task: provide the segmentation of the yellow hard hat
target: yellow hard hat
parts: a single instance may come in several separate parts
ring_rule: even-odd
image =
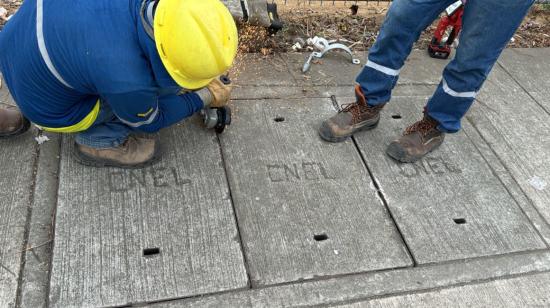
[[[186,89],[196,89],[204,87],[209,84],[211,80],[227,71],[232,64],[236,55],[238,42],[238,35],[235,23],[228,9],[218,0],[161,0],[158,4],[154,19],[154,33],[157,50],[164,65],[171,77],[181,86]]]

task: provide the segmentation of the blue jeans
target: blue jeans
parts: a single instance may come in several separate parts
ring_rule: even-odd
[[[457,132],[461,127],[460,121],[469,109],[497,59],[535,0],[468,0],[464,7],[463,24],[455,57],[445,68],[441,82],[426,106],[426,113],[440,123],[438,129],[444,132]],[[367,99],[369,105],[378,105],[388,102],[391,97],[391,91],[397,82],[400,70],[411,51],[413,45],[425,28],[433,22],[444,9],[457,0],[395,0],[391,5],[376,42],[369,52],[367,64],[356,79]]]
[[[97,118],[90,128],[77,134],[75,140],[79,144],[95,148],[108,148],[117,147],[126,141],[131,131],[130,127],[120,121],[115,115],[109,105],[105,102],[101,100],[100,110]]]

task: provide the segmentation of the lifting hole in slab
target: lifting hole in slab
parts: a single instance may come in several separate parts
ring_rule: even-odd
[[[401,119],[402,117],[402,116],[398,114],[395,114],[391,116],[393,119]]]
[[[149,257],[154,256],[160,254],[160,248],[145,248],[147,249],[143,249],[143,256],[145,257]]]
[[[315,234],[314,236],[314,240],[317,241],[324,241],[328,239],[328,235],[324,233],[320,234]]]
[[[278,117],[274,118],[274,121],[277,122],[281,122],[285,121],[285,118],[283,117]]]
[[[456,218],[452,220],[456,223],[454,224],[466,224],[466,219],[464,218]]]

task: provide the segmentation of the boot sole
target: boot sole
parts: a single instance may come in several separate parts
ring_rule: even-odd
[[[24,123],[22,127],[21,127],[17,130],[9,134],[0,135],[0,139],[3,139],[17,136],[23,134],[29,130],[31,123],[26,119],[24,119]]]
[[[380,120],[377,121],[377,122],[371,125],[367,125],[359,128],[351,133],[343,136],[324,136],[320,129],[319,132],[319,136],[324,140],[333,143],[337,143],[342,142],[346,140],[350,137],[354,135],[356,133],[362,131],[367,131],[376,128],[378,125]]]
[[[386,151],[387,155],[394,159],[395,160],[402,163],[413,163],[419,160],[424,157],[428,154],[440,147],[443,142],[440,142],[423,155],[419,156],[415,156],[411,155],[404,151],[402,147],[400,147],[395,143],[391,143],[388,147]]]
[[[72,152],[73,156],[77,162],[83,165],[88,166],[100,168],[109,167],[115,167],[125,169],[140,169],[151,165],[160,160],[161,154],[160,142],[156,143],[153,157],[147,161],[138,164],[132,165],[123,164],[115,161],[105,159],[98,159],[85,154],[78,150],[78,146],[75,141],[73,146],[73,150]]]

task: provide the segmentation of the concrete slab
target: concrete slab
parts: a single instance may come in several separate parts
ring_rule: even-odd
[[[269,86],[265,87],[247,86],[237,86],[232,93],[232,98],[236,101],[240,100],[267,99],[293,99],[316,98],[328,98],[333,95],[342,97],[352,95],[354,95],[354,87],[350,85],[346,86],[308,86],[307,85],[294,87],[286,86]],[[431,96],[435,88],[435,85],[397,85],[392,92],[393,97],[400,96],[418,96],[427,97]]]
[[[36,166],[35,184],[33,188],[33,199],[28,226],[28,233],[27,246],[24,253],[24,267],[21,275],[20,290],[20,307],[48,307],[48,297],[50,277],[51,256],[54,240],[53,221],[57,204],[57,197],[60,154],[61,136],[53,133],[42,133],[50,139],[39,146],[38,160]]]
[[[528,198],[535,206],[546,221],[550,223],[550,133],[550,114],[516,83],[510,75],[497,66],[491,74],[495,77],[486,83],[484,88],[478,97],[478,102],[467,117],[472,124],[501,160]]]
[[[66,137],[63,143],[55,234],[55,244],[52,262],[50,301],[51,307],[84,306],[109,306],[162,300],[247,287],[247,278],[228,187],[216,134],[201,128],[197,117],[186,123],[163,131],[160,137],[164,147],[162,160],[151,167],[139,170],[125,170],[110,168],[93,168],[80,165],[72,159],[70,151],[72,140]]]
[[[378,299],[370,301],[338,306],[344,308],[368,307],[370,308],[409,307],[432,307],[434,308],[445,307],[550,307],[550,292],[547,291],[550,284],[550,273],[546,272],[527,276],[494,281],[471,285],[443,289],[431,292],[418,294],[411,294],[386,298]]]
[[[550,243],[550,226],[533,203],[522,190],[513,176],[509,171],[507,167],[490,146],[479,133],[477,130],[469,121],[465,120],[463,123],[463,130],[470,140],[476,147],[487,163],[491,168],[493,174],[497,176],[534,226],[546,243]]]
[[[408,266],[412,264],[402,242],[383,204],[378,198],[369,176],[353,143],[328,144],[321,141],[315,130],[320,121],[334,111],[330,99],[303,99],[299,100],[270,100],[237,102],[238,117],[227,132],[221,136],[223,150],[245,252],[248,262],[253,286],[262,286],[327,276]]]
[[[239,56],[237,63],[231,73],[234,77],[234,89],[232,96],[234,100],[245,99],[294,98],[317,97],[330,97],[331,94],[340,96],[353,95],[353,88],[355,80],[366,60],[366,54],[358,51],[356,57],[363,61],[363,65],[354,65],[346,61],[346,56],[340,53],[329,53],[320,63],[312,65],[311,70],[304,75],[301,71],[303,64],[309,53],[291,53],[264,57],[257,54],[250,54]],[[398,85],[393,94],[398,95],[399,89],[415,87],[415,91],[411,91],[410,95],[419,95],[420,92],[430,96],[441,78],[441,73],[448,61],[432,59],[425,52],[417,50],[412,53],[402,71]],[[423,91],[424,87],[430,91]]]
[[[287,64],[283,57],[279,55],[264,56],[260,54],[239,54],[232,69],[229,74],[235,87],[238,88],[244,86],[252,86],[262,88],[272,86],[296,86],[296,82],[293,76],[290,72]]]
[[[347,55],[343,53],[338,52],[334,53],[329,53],[317,63],[312,65],[310,70],[306,73],[302,73],[302,68],[305,61],[308,57],[310,53],[290,53],[281,55],[288,64],[291,73],[299,84],[317,86],[321,85],[328,86],[333,86],[354,85],[356,76],[360,73],[367,60],[366,54],[362,52],[356,53],[356,57],[362,61],[361,65],[355,65],[350,62]],[[433,59],[428,56],[427,51],[421,50],[415,50],[410,55],[402,69],[399,79],[399,84],[407,85],[436,85],[440,83],[442,71],[450,60],[445,60]]]
[[[362,305],[387,306],[550,306],[545,288],[550,283],[550,140],[548,135],[550,119],[548,49],[506,50],[464,122],[464,132],[448,137],[447,143],[423,162],[412,166],[398,165],[385,158],[384,148],[403,128],[421,116],[421,109],[440,79],[445,62],[428,58],[423,50],[413,53],[403,71],[382,125],[375,131],[363,133],[356,140],[368,165],[364,163],[353,140],[337,145],[322,143],[315,133],[320,120],[334,113],[332,95],[341,103],[351,102],[353,80],[361,67],[346,68],[344,55],[331,55],[305,78],[299,73],[305,58],[293,62],[281,55],[267,60],[257,54],[243,57],[243,71],[235,73],[235,117],[233,125],[220,138],[200,128],[197,119],[162,133],[166,155],[163,161],[145,170],[94,169],[77,165],[69,155],[71,139],[54,139],[39,147],[33,139],[33,132],[16,139],[0,140],[0,225],[0,307],[39,307],[94,306],[127,306],[162,301],[152,307],[260,307]],[[51,214],[58,205],[55,246],[51,248]],[[0,91],[0,105],[14,103],[4,87]],[[403,242],[407,243],[418,266],[414,267]],[[395,230],[394,219],[405,239]],[[49,266],[53,268],[50,288]],[[61,179],[57,187],[58,166]]]
[[[25,233],[28,213],[31,200],[33,181],[33,174],[36,155],[36,143],[33,139],[33,132],[29,132],[16,138],[0,139],[0,195],[0,304],[9,307],[15,307],[17,290],[23,252],[26,244]],[[0,108],[6,105],[14,105],[13,101],[4,85],[0,89]]]
[[[404,85],[438,85],[441,80],[443,70],[450,60],[432,59],[428,54],[426,50],[414,50],[409,56],[401,70],[398,83]]]
[[[395,138],[401,135],[404,128],[420,118],[425,99],[400,97],[393,100],[384,111],[379,127],[375,130],[357,134],[355,138],[371,171],[378,182],[393,215],[415,260],[420,264],[430,263],[545,248],[546,246],[535,229],[474,145],[463,132],[449,136],[441,148],[415,164],[398,164],[385,154],[386,147]]]
[[[14,101],[12,96],[11,96],[3,78],[0,72],[0,107],[10,106],[14,106],[16,105]]]
[[[550,58],[550,48],[519,48],[517,49],[506,49],[502,54],[499,60],[499,64],[510,74],[511,74],[517,83],[524,89],[550,114],[550,61],[546,60]]]
[[[508,255],[417,267],[347,276],[325,280],[307,282],[249,290],[156,304],[151,306],[155,308],[188,307],[285,307],[325,307],[345,303],[363,301],[369,299],[406,293],[426,291],[452,286],[457,286],[473,283],[490,281],[496,279],[549,271],[550,267],[550,253],[546,251],[532,253]],[[541,283],[540,288],[548,285]]]
[[[295,96],[300,97],[311,91],[305,87],[298,85],[294,77],[290,72],[286,61],[279,55],[263,56],[259,54],[239,54],[236,60],[235,64],[230,73],[233,83],[232,99],[236,100],[241,99],[256,99]],[[312,94],[316,97],[319,94]]]
[[[355,79],[361,70],[363,65],[365,64],[366,58],[364,53],[358,53],[354,56],[361,61],[361,65],[352,64],[348,55],[342,52],[337,51],[328,53],[321,59],[313,62],[309,71],[305,73],[302,72],[303,65],[311,53],[292,53],[282,54],[281,57],[287,62],[291,73],[300,85],[306,85],[317,86],[321,85],[334,87],[337,86],[353,86],[355,83]]]

